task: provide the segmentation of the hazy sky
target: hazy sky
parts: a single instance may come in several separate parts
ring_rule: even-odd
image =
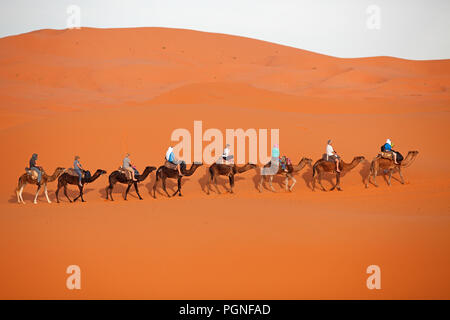
[[[80,9],[81,26],[108,28],[119,27],[135,27],[152,26],[182,28],[238,35],[259,39],[340,57],[356,57],[385,55],[413,59],[450,59],[450,0],[224,0],[220,1],[216,0],[0,0],[0,37],[8,36],[45,28],[63,29],[67,27],[68,17],[67,8],[71,5],[77,5]]]

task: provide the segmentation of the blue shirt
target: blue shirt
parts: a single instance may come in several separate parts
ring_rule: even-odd
[[[388,143],[387,143],[384,145],[385,151],[391,151],[391,145]]]
[[[174,154],[172,151],[169,156],[169,157],[168,161],[171,162],[173,162],[175,157],[174,158]]]

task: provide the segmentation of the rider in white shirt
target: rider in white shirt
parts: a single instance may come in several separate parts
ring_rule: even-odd
[[[331,160],[330,161],[334,160],[336,163],[336,171],[339,172],[340,172],[339,167],[339,157],[335,151],[334,150],[331,144],[332,144],[332,140],[328,140],[327,146],[326,148],[327,160]]]
[[[224,163],[227,164],[228,160],[230,160],[234,157],[231,155],[230,154],[230,144],[226,144],[226,146],[223,152],[222,157]]]

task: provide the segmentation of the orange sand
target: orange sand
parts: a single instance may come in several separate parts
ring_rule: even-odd
[[[242,299],[361,298],[378,299],[405,298],[450,299],[450,175],[449,160],[450,61],[410,61],[387,57],[340,59],[246,38],[184,30],[153,28],[131,29],[86,29],[79,30],[46,30],[0,39],[0,139],[3,182],[0,186],[0,298],[37,298]],[[14,189],[32,153],[39,152],[39,164],[51,172],[58,166],[70,167],[74,154],[80,154],[83,165],[93,171],[99,167],[110,173],[120,165],[123,154],[129,151],[141,171],[147,165],[159,166],[174,128],[192,129],[194,120],[203,120],[203,128],[280,128],[280,148],[296,162],[303,156],[318,159],[323,152],[328,138],[333,138],[335,148],[347,162],[356,154],[371,159],[388,136],[403,154],[415,149],[420,151],[417,161],[404,171],[406,186],[394,179],[391,188],[378,176],[379,188],[364,189],[362,179],[367,175],[368,163],[360,165],[342,179],[343,192],[311,192],[311,169],[305,169],[298,175],[294,193],[286,193],[276,184],[277,192],[258,193],[255,187],[258,178],[253,170],[236,178],[235,194],[204,194],[206,167],[202,167],[191,177],[183,179],[183,197],[168,199],[160,193],[155,201],[149,193],[154,181],[154,172],[141,186],[142,202],[132,191],[126,203],[121,196],[125,188],[116,185],[114,204],[105,200],[106,175],[86,186],[85,203],[69,204],[61,194],[62,204],[47,204],[42,193],[36,206],[31,203],[36,187],[28,186],[24,192],[25,205],[18,205]],[[82,291],[66,290],[66,267],[72,264],[80,265],[82,274]],[[373,264],[381,266],[381,291],[366,289],[366,267]],[[48,186],[52,202],[56,186],[54,182]],[[70,196],[76,195],[75,186],[70,186]]]

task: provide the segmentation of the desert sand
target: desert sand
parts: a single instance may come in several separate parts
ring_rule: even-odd
[[[379,299],[450,299],[450,175],[448,142],[450,119],[450,60],[412,61],[388,57],[341,59],[247,38],[185,30],[158,28],[120,29],[85,29],[77,30],[43,30],[0,39],[0,132],[2,180],[0,187],[0,299],[69,299]],[[85,187],[85,203],[70,203],[61,195],[61,204],[55,203],[56,182],[49,183],[50,205],[41,192],[38,205],[31,204],[36,186],[27,186],[24,192],[25,205],[18,205],[14,188],[32,153],[39,153],[39,163],[50,173],[58,166],[70,167],[76,153],[85,167],[93,172],[100,168],[110,172],[118,168],[126,151],[139,168],[161,165],[172,131],[177,128],[191,129],[195,120],[203,121],[203,128],[280,128],[280,150],[296,163],[303,157],[319,160],[330,137],[345,162],[360,154],[371,161],[386,138],[391,138],[399,151],[418,150],[420,154],[412,166],[404,170],[405,186],[395,179],[390,187],[378,176],[379,187],[364,188],[363,180],[368,175],[369,162],[364,162],[342,178],[342,192],[311,191],[311,168],[300,171],[293,193],[285,193],[275,178],[277,192],[257,191],[258,174],[253,170],[236,177],[235,194],[205,194],[206,166],[201,167],[193,176],[183,179],[183,197],[167,198],[160,192],[156,200],[150,196],[155,174],[139,185],[143,201],[139,201],[132,189],[127,201],[123,200],[124,185],[117,185],[114,192],[115,202],[105,200],[106,175]],[[82,290],[66,289],[66,267],[73,264],[81,266]],[[366,288],[366,267],[375,264],[381,267],[381,291]],[[76,187],[70,186],[69,196],[77,195]],[[167,184],[174,191],[175,180]]]

